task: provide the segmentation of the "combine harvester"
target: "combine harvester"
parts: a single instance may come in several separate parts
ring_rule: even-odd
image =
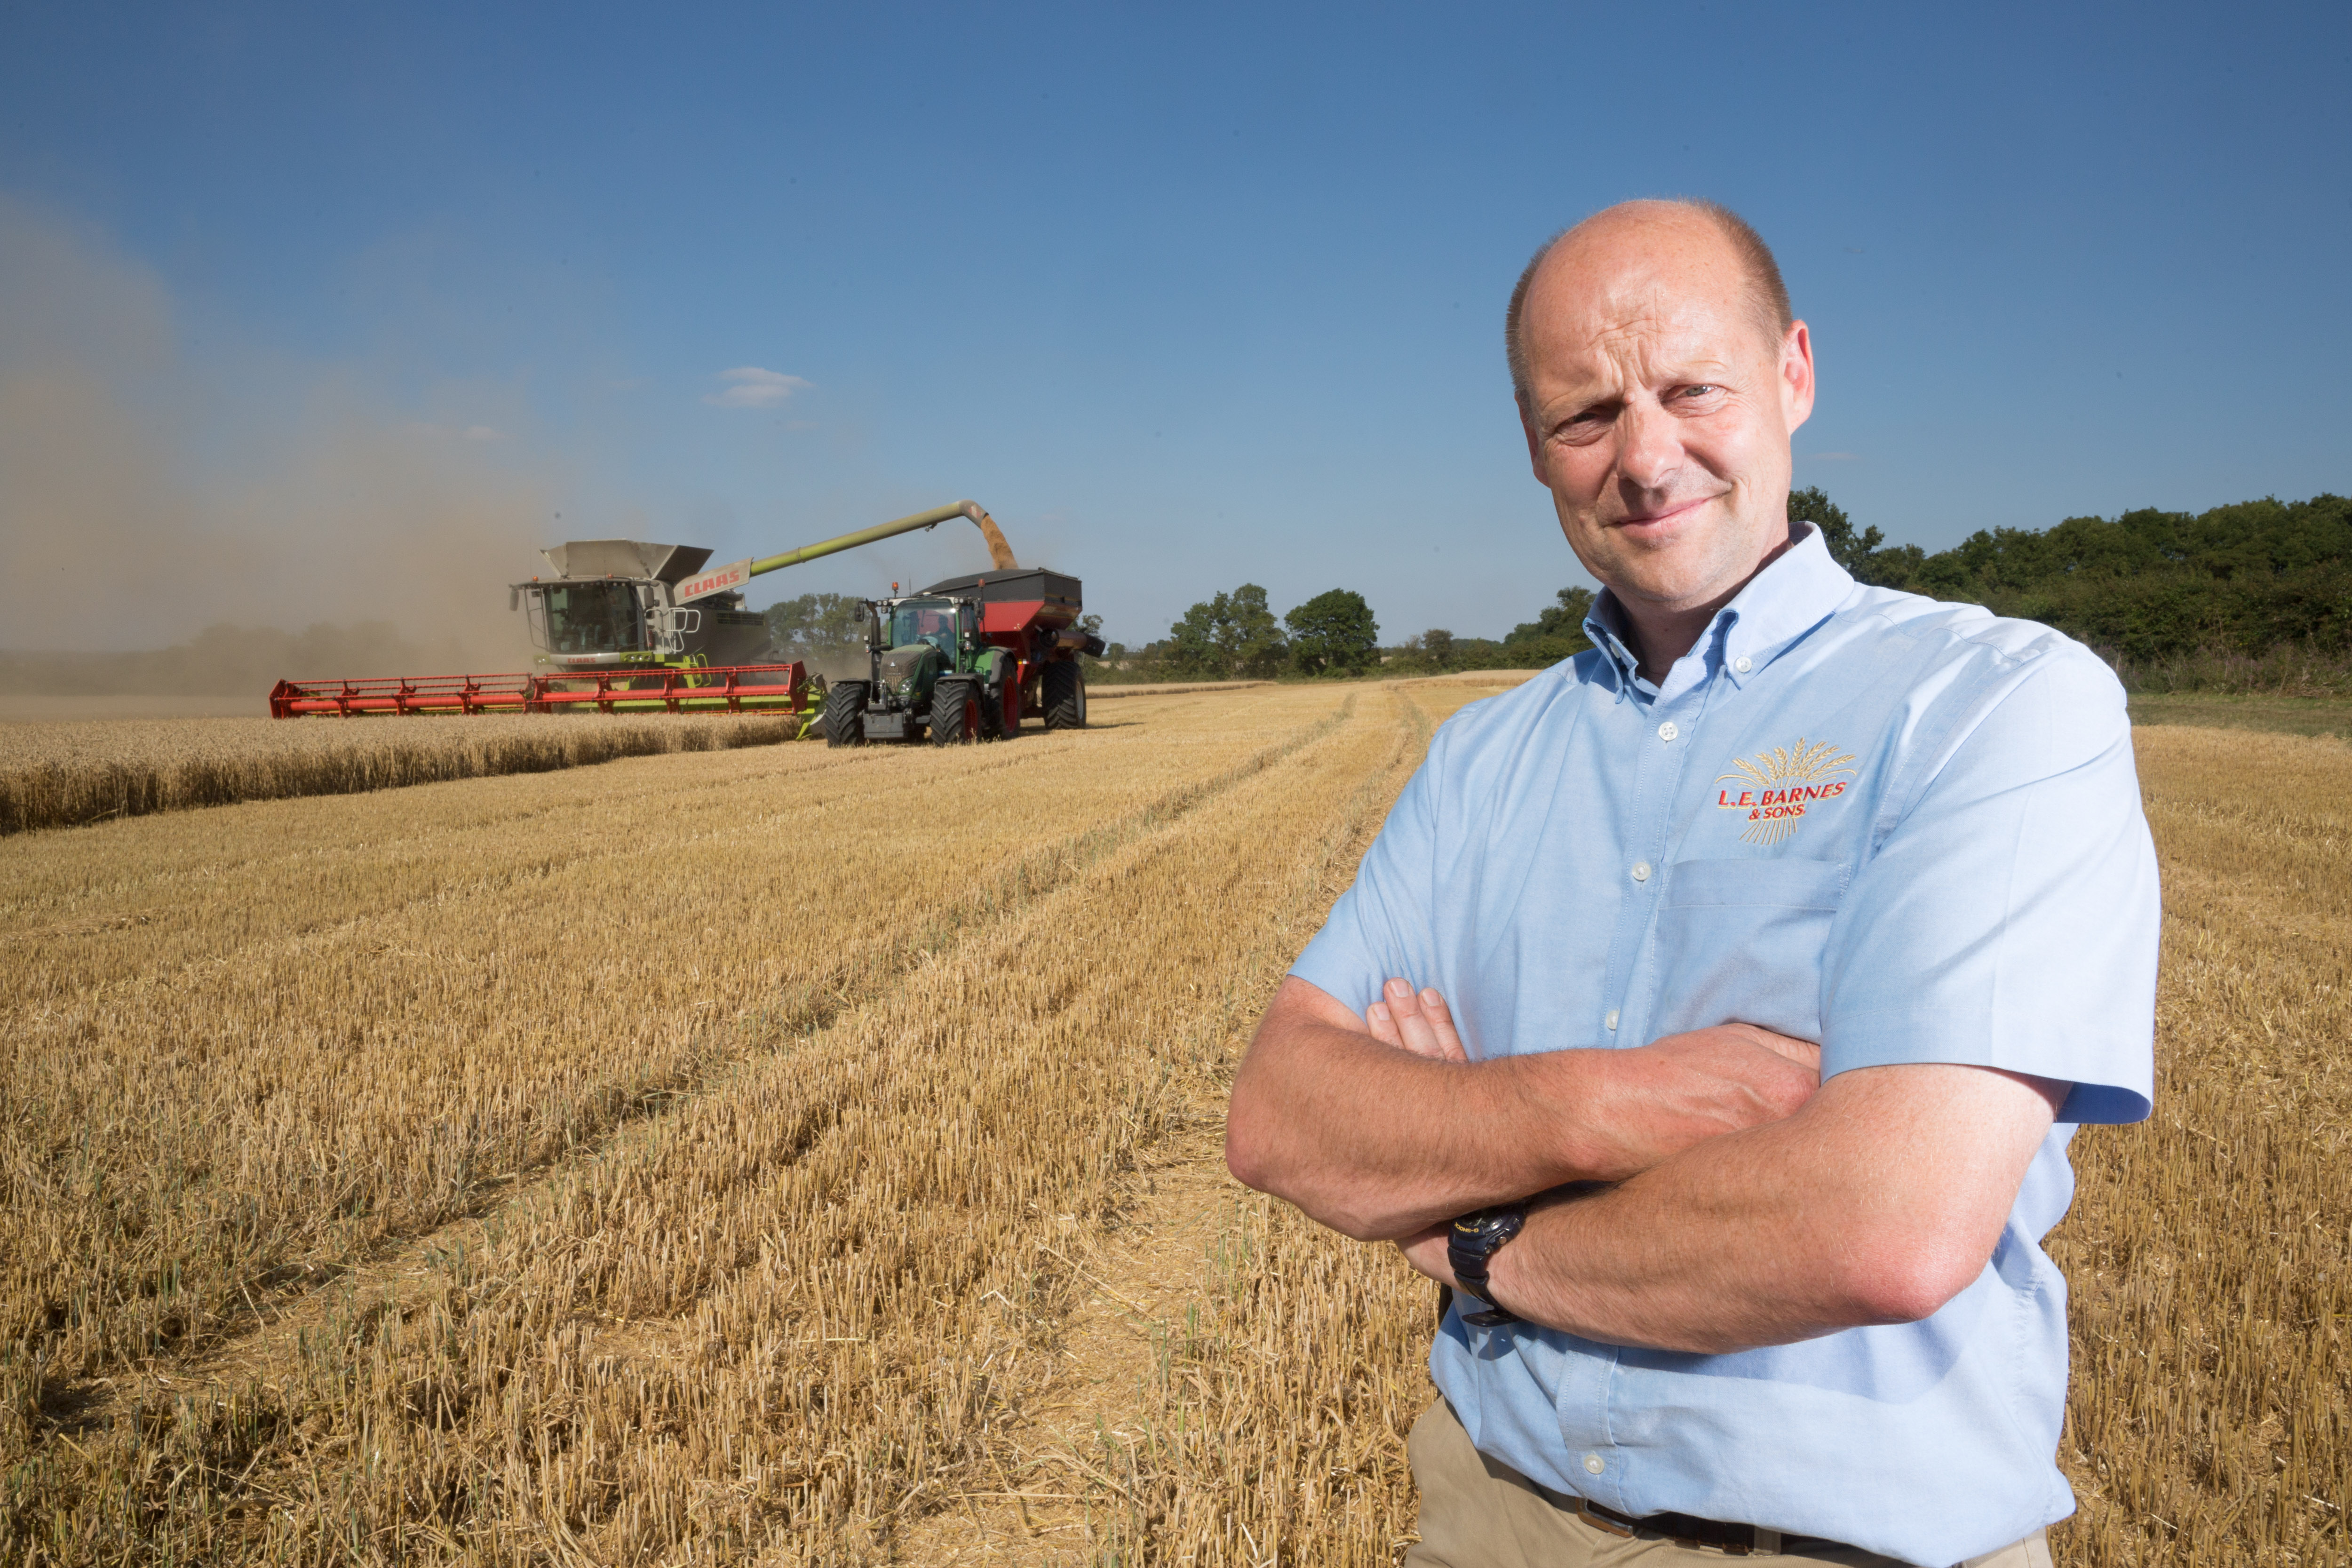
[[[986,510],[968,500],[780,554],[704,571],[708,549],[616,540],[572,542],[541,552],[555,575],[510,585],[510,608],[526,608],[542,673],[278,682],[268,699],[273,717],[507,713],[719,711],[801,715],[803,734],[824,716],[828,740],[838,745],[887,738],[965,742],[1013,732],[1025,714],[1042,718],[1049,729],[1084,725],[1085,695],[1077,652],[1102,652],[1101,641],[1074,629],[1081,609],[1079,581],[1044,570],[1023,571]],[[994,566],[989,574],[949,580],[911,597],[866,601],[869,679],[839,683],[832,699],[799,661],[774,662],[763,616],[744,607],[742,587],[751,577],[959,518],[971,519],[987,541]]]

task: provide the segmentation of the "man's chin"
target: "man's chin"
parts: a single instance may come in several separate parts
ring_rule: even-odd
[[[1669,611],[1705,602],[1720,591],[1725,575],[1717,560],[1690,560],[1687,555],[1662,551],[1654,552],[1627,552],[1612,563],[1604,579],[1622,600]]]

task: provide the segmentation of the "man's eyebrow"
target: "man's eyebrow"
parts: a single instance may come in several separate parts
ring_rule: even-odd
[[[1621,405],[1626,400],[1622,388],[1565,395],[1554,402],[1546,412],[1546,423],[1556,425],[1597,410]]]
[[[1664,374],[1662,384],[1685,384],[1695,382],[1717,382],[1732,379],[1736,367],[1728,361],[1697,360],[1673,366]]]

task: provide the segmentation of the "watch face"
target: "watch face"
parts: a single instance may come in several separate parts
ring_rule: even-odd
[[[1524,1211],[1515,1207],[1486,1210],[1459,1217],[1453,1224],[1452,1244],[1471,1250],[1490,1250],[1517,1234],[1524,1222]]]

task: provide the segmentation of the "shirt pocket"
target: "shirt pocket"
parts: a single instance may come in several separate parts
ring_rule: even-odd
[[[1669,866],[1657,922],[1654,1037],[1731,1022],[1748,1023],[1805,1040],[1819,1041],[1822,962],[1825,942],[1850,876],[1849,862],[1773,858],[1690,859]]]

